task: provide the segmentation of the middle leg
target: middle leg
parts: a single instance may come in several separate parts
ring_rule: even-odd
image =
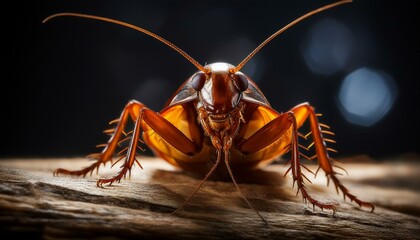
[[[130,172],[133,165],[136,161],[141,168],[141,166],[137,159],[137,152],[139,140],[141,140],[141,135],[144,129],[148,127],[150,128],[171,146],[176,149],[187,155],[192,155],[200,151],[202,146],[202,142],[195,140],[191,140],[186,136],[177,128],[171,123],[158,113],[155,112],[143,106],[139,111],[129,145],[127,148],[123,158],[125,159],[120,171],[117,175],[111,178],[98,180],[97,185],[100,186],[107,183],[111,184],[116,181],[119,181],[126,176],[127,172]]]
[[[305,121],[309,118],[310,122],[310,129],[316,154],[312,157],[308,158],[310,159],[317,158],[319,165],[323,170],[326,174],[328,182],[331,178],[335,186],[337,193],[339,189],[342,191],[344,199],[347,197],[352,201],[356,202],[360,207],[370,207],[372,212],[374,211],[374,205],[371,203],[363,201],[359,199],[354,195],[350,193],[348,189],[343,185],[337,177],[337,173],[334,169],[331,163],[331,159],[328,153],[329,150],[335,151],[327,147],[326,141],[334,142],[332,139],[324,138],[323,134],[334,134],[330,131],[320,129],[324,127],[328,128],[328,126],[319,123],[314,108],[307,103],[303,103],[298,105],[291,109],[296,117],[296,124],[298,128],[303,125]]]
[[[103,132],[107,134],[111,134],[111,136],[107,143],[99,145],[97,146],[103,146],[104,148],[101,153],[96,153],[88,155],[87,158],[96,160],[93,164],[80,170],[70,170],[59,168],[54,171],[54,175],[62,174],[69,175],[83,176],[84,178],[89,172],[92,173],[96,169],[98,170],[100,165],[112,161],[114,153],[121,141],[122,142],[126,140],[120,141],[122,135],[126,135],[125,131],[125,127],[130,116],[133,121],[137,119],[140,109],[144,107],[142,103],[132,100],[126,105],[119,118],[115,120],[110,122],[110,124],[117,123],[117,126],[113,129],[108,129]]]

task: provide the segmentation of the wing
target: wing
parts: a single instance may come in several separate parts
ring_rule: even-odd
[[[270,107],[271,107],[268,101],[262,92],[258,87],[255,82],[253,82],[249,77],[248,80],[249,86],[248,84],[248,89],[243,92],[243,97],[241,98],[245,101],[251,102],[256,104],[265,106]]]
[[[192,88],[191,83],[192,77],[190,77],[177,89],[173,95],[166,103],[164,107],[166,108],[167,107],[179,104],[188,103],[186,102],[192,101],[197,99],[197,92]]]

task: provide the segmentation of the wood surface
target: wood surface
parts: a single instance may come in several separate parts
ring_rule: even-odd
[[[262,221],[254,211],[248,207],[231,181],[212,180],[205,183],[184,209],[175,214],[170,214],[179,207],[200,182],[200,178],[176,169],[160,159],[145,157],[141,160],[143,170],[135,167],[130,178],[103,188],[96,187],[96,180],[100,177],[110,176],[118,170],[118,165],[111,169],[110,164],[101,167],[98,175],[94,174],[85,178],[66,176],[53,177],[53,170],[59,167],[79,170],[90,163],[84,158],[50,159],[0,159],[0,238],[7,236],[31,239],[210,239],[391,239],[420,239],[420,169],[419,158],[403,156],[385,161],[367,161],[364,155],[341,160],[349,175],[344,173],[340,178],[352,193],[364,200],[375,204],[375,211],[371,214],[370,209],[360,208],[355,204],[343,199],[342,194],[337,194],[333,185],[327,187],[325,175],[321,171],[315,178],[308,173],[308,177],[313,183],[307,183],[308,190],[313,197],[319,200],[337,203],[337,212],[323,211],[303,202],[300,194],[296,196],[296,186],[292,188],[291,176],[283,177],[286,160],[282,160],[254,173],[238,177],[240,188],[267,222]],[[307,165],[311,170],[316,170],[316,165]]]

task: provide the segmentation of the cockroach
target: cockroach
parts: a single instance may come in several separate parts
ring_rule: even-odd
[[[118,159],[111,166],[123,160],[120,171],[112,178],[102,178],[97,181],[97,187],[118,182],[130,172],[136,162],[141,169],[142,167],[138,159],[143,144],[150,148],[154,154],[176,167],[188,171],[201,174],[204,178],[184,202],[174,213],[183,208],[206,181],[215,171],[229,177],[247,204],[265,221],[261,215],[247,199],[240,189],[232,172],[252,171],[271,163],[284,154],[290,153],[289,167],[284,175],[291,173],[294,182],[297,186],[297,193],[301,193],[304,201],[320,208],[336,211],[335,204],[325,203],[311,197],[305,185],[305,180],[310,182],[302,171],[302,167],[316,175],[320,168],[324,171],[328,180],[333,182],[338,194],[341,190],[345,200],[346,196],[361,207],[370,207],[373,213],[374,207],[372,203],[363,201],[350,193],[337,177],[333,160],[328,153],[335,150],[326,146],[326,142],[336,142],[326,135],[333,135],[328,126],[317,121],[319,116],[308,102],[302,103],[283,113],[274,110],[256,83],[240,70],[257,52],[273,39],[302,20],[320,12],[351,1],[352,0],[342,0],[308,12],[274,33],[264,41],[241,62],[235,66],[221,61],[203,66],[178,47],[165,39],[147,30],[128,23],[103,17],[78,13],[57,13],[46,18],[43,22],[59,17],[77,17],[98,20],[124,26],[141,32],[163,43],[179,53],[199,69],[179,87],[160,112],[154,112],[139,101],[132,100],[127,103],[119,118],[109,123],[116,127],[103,131],[111,136],[101,152],[86,156],[97,161],[82,170],[70,170],[59,168],[54,171],[54,175],[60,174],[84,176],[108,162],[113,162],[114,154]],[[311,158],[301,152],[299,137],[313,140],[309,147],[314,147],[315,153]],[[317,159],[319,166],[315,174],[301,163],[302,157],[312,160]],[[297,130],[309,119],[310,131],[307,135],[300,134]],[[132,131],[126,133],[126,126],[131,119],[134,126]],[[115,154],[120,145],[127,141],[129,146]],[[223,160],[225,167],[218,166]]]

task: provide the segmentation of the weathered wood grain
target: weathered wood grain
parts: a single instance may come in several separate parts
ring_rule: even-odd
[[[130,179],[102,188],[96,187],[96,180],[101,176],[109,176],[119,168],[109,170],[110,164],[100,168],[99,175],[94,174],[85,178],[63,176],[53,177],[53,170],[59,167],[77,169],[87,165],[88,161],[82,158],[73,159],[5,159],[0,161],[0,211],[1,235],[25,236],[34,239],[128,239],[132,238],[145,239],[261,239],[420,239],[420,196],[419,192],[420,164],[414,161],[390,161],[382,163],[345,163],[344,165],[349,174],[341,177],[346,186],[356,195],[364,200],[373,202],[376,206],[375,213],[370,213],[369,209],[360,209],[354,204],[343,200],[341,194],[337,195],[333,186],[326,187],[326,178],[321,173],[314,179],[308,175],[313,184],[307,184],[310,193],[319,200],[336,202],[338,211],[334,215],[329,211],[322,211],[302,202],[300,195],[296,196],[296,187],[292,189],[291,176],[282,177],[286,168],[281,164],[273,164],[260,171],[239,179],[241,189],[267,221],[265,224],[246,204],[230,181],[208,181],[192,199],[185,209],[174,215],[171,214],[195,188],[201,179],[174,169],[161,159],[147,158],[142,160],[143,170],[135,168]],[[315,166],[308,166],[316,170]]]

